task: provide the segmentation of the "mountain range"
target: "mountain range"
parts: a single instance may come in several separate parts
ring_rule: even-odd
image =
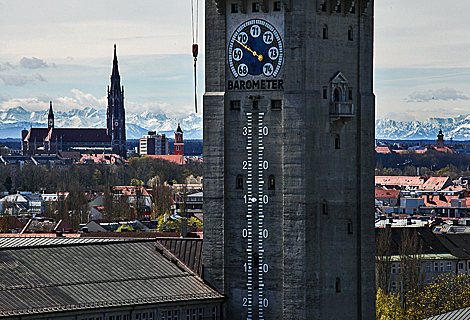
[[[375,139],[398,140],[435,140],[439,131],[441,129],[446,140],[451,139],[465,141],[470,139],[470,115],[464,116],[461,115],[454,118],[430,118],[423,121],[398,121],[387,119],[376,120],[375,127]]]
[[[446,141],[451,138],[455,140],[470,140],[470,115],[462,116],[452,118],[430,118],[423,121],[399,121],[388,119],[380,119],[375,121],[375,139],[394,140],[435,140],[439,130],[443,130]],[[126,113],[126,131],[128,139],[139,139],[149,131],[155,131],[160,134],[165,134],[171,139],[179,122],[183,130],[185,139],[202,139],[203,120],[201,115],[191,114],[185,117],[177,118],[170,118],[163,114],[156,114],[148,110],[141,113]],[[32,127],[46,127],[48,110],[38,112],[25,110],[21,106],[7,110],[0,110],[0,138],[21,138],[21,129],[28,129]],[[76,127],[106,128],[106,110],[97,110],[93,108],[87,107],[83,109],[74,109],[68,112],[54,111],[55,126],[63,128]]]
[[[149,131],[155,131],[160,134],[165,134],[169,137],[172,138],[179,122],[184,134],[184,139],[202,139],[202,115],[191,114],[185,117],[179,118],[170,118],[163,114],[155,114],[149,111],[146,111],[140,114],[126,113],[126,131],[127,139],[139,139]],[[47,127],[48,110],[39,112],[32,111],[28,111],[20,106],[6,110],[0,110],[0,138],[21,138],[21,130],[33,127]],[[55,111],[54,116],[55,126],[59,128],[85,128],[106,128],[106,110],[98,110],[87,107],[83,109],[74,109],[67,112]]]

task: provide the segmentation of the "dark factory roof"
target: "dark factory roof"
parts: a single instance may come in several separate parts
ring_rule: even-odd
[[[207,286],[198,276],[154,239],[141,239],[67,238],[0,238],[0,308],[0,316],[6,316],[74,310],[85,308],[132,305],[142,303],[176,302],[180,301],[218,299],[223,298],[222,294]]]

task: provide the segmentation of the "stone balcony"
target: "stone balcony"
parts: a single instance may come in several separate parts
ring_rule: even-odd
[[[351,120],[354,116],[354,104],[351,102],[330,102],[330,112],[329,110],[330,117],[330,121],[333,122],[340,120],[344,123]]]

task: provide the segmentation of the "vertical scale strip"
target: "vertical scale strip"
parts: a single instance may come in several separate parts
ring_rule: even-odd
[[[267,201],[267,194],[266,197],[263,193],[264,187],[263,171],[265,166],[264,156],[263,153],[264,149],[263,140],[263,121],[264,113],[260,112],[258,116],[258,183],[258,242],[259,260],[258,269],[259,289],[258,293],[259,303],[259,320],[264,320],[264,307],[267,307],[266,303],[267,299],[264,298],[264,249],[263,240],[264,218],[264,210],[263,206]]]
[[[247,320],[253,320],[253,247],[253,206],[252,202],[253,192],[253,138],[252,117],[252,113],[247,113],[247,176],[247,192],[245,200],[247,204],[247,237],[248,241],[247,248],[247,263],[246,267],[247,277],[247,289],[248,293],[247,302]]]

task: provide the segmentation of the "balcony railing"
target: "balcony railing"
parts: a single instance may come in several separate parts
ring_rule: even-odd
[[[343,120],[344,122],[350,120],[354,117],[354,104],[351,102],[330,102],[330,115],[331,121]]]

